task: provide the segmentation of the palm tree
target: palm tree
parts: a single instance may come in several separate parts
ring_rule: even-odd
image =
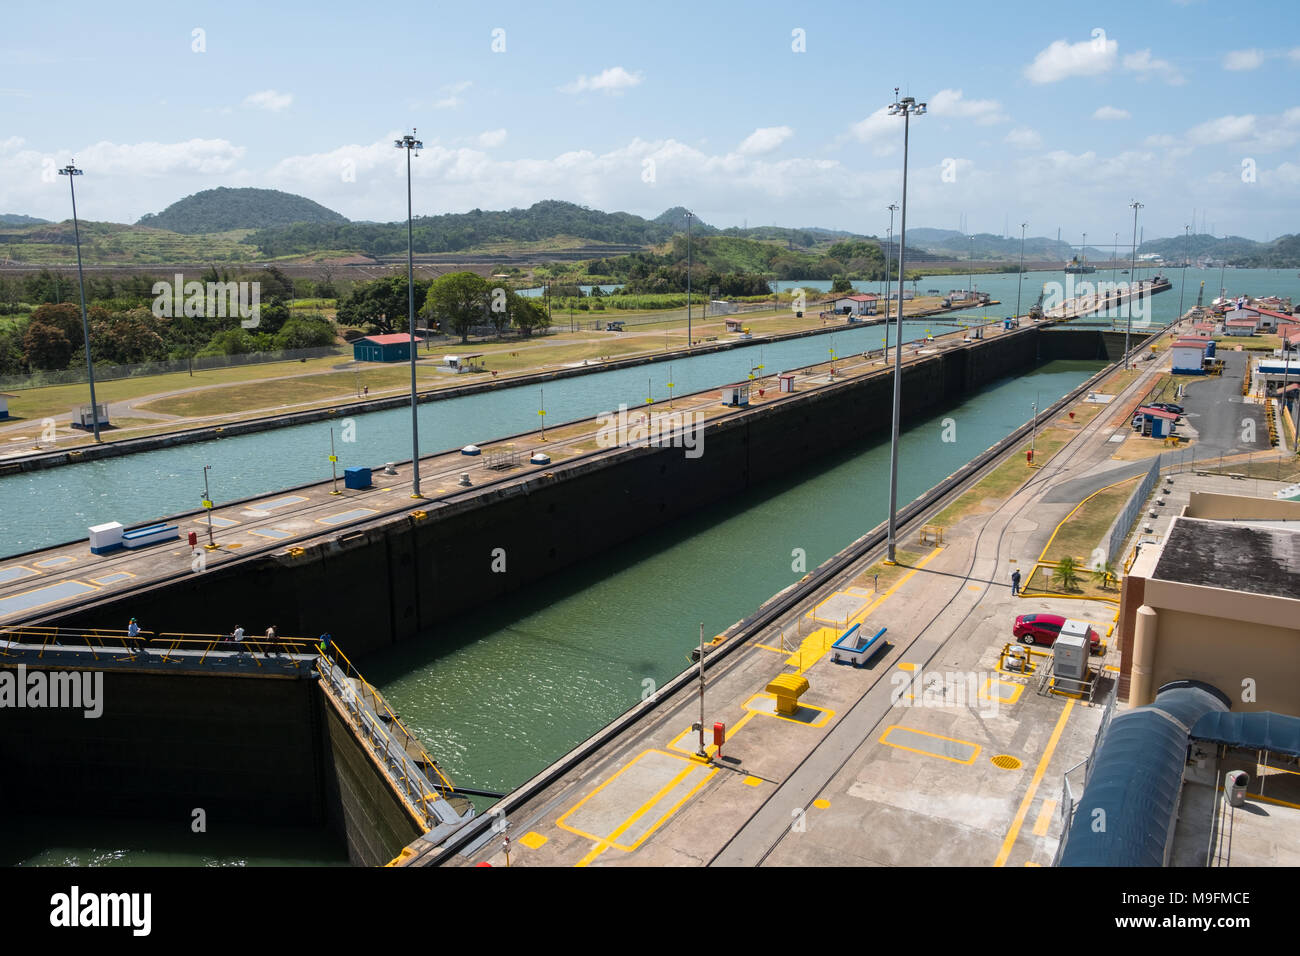
[[[1052,580],[1058,583],[1063,591],[1075,590],[1077,585],[1077,566],[1073,558],[1067,556],[1062,558],[1058,563],[1057,567],[1052,576]]]
[[[1113,562],[1109,560],[1097,562],[1091,570],[1095,582],[1103,589],[1108,589],[1111,580],[1115,578],[1115,566]]]

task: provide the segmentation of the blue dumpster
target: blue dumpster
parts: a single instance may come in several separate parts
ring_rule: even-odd
[[[372,487],[371,468],[354,466],[345,469],[345,487],[349,489],[362,490]]]

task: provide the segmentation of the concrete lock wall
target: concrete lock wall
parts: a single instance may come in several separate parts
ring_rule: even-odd
[[[321,740],[320,744],[324,760],[323,795],[331,826],[346,844],[349,862],[361,866],[381,866],[392,860],[408,845],[424,832],[384,775],[376,760],[322,686],[318,684]]]
[[[283,552],[234,563],[81,608],[43,621],[66,626],[107,627],[135,615],[166,631],[222,632],[242,623],[253,634],[274,623],[281,634],[311,636],[329,631],[352,658],[423,632],[453,616],[496,599],[666,523],[888,429],[892,408],[892,376],[879,375],[800,394],[788,402],[763,406],[708,428],[702,458],[686,459],[681,448],[625,448],[569,466],[557,462],[552,478],[534,470],[523,482],[428,505],[425,519],[404,516],[312,546],[296,557]],[[986,384],[1035,366],[1044,340],[1061,337],[1066,344],[1051,344],[1048,351],[1099,352],[1098,331],[1049,332],[1035,327],[925,357],[904,367],[902,389],[906,419],[921,418]],[[507,573],[493,572],[493,550],[504,550]]]
[[[102,716],[88,720],[78,708],[0,708],[0,758],[3,806],[7,813],[74,814],[81,817],[125,817],[173,820],[188,833],[194,809],[204,809],[209,831],[227,821],[275,825],[322,825],[328,817],[321,785],[314,680],[148,673],[102,670]]]

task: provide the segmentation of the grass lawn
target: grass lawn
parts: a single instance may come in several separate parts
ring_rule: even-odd
[[[1113,580],[1109,588],[1103,589],[1096,581],[1090,572],[1079,571],[1075,586],[1067,592],[1051,580],[1054,569],[1042,564],[1035,566],[1022,590],[1029,592],[1067,595],[1075,597],[1098,598],[1118,602],[1120,595],[1120,591]]]
[[[872,587],[876,575],[879,575],[879,589],[883,592],[908,573],[925,554],[898,549],[895,551],[898,563],[893,567],[879,562],[868,568],[850,583],[854,586],[868,588]]]
[[[1005,500],[1031,476],[1033,470],[1026,464],[1025,454],[1031,444],[1025,441],[1004,461],[935,517],[931,522],[947,529],[966,516],[992,511],[993,503]],[[1035,444],[1035,465],[1043,464],[1073,437],[1073,430],[1052,427],[1039,432]]]
[[[1085,565],[1089,563],[1092,553],[1141,478],[1134,477],[1112,488],[1103,490],[1081,504],[1060,526],[1040,557],[1039,561],[1056,561],[1068,556]]]

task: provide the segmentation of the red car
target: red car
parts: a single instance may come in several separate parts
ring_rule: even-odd
[[[1013,627],[1013,634],[1016,639],[1027,644],[1037,644],[1051,646],[1059,635],[1068,620],[1062,616],[1050,614],[1025,614],[1017,617]],[[1096,654],[1101,652],[1100,637],[1096,630],[1085,622],[1071,621],[1073,631],[1087,632],[1091,653]]]

